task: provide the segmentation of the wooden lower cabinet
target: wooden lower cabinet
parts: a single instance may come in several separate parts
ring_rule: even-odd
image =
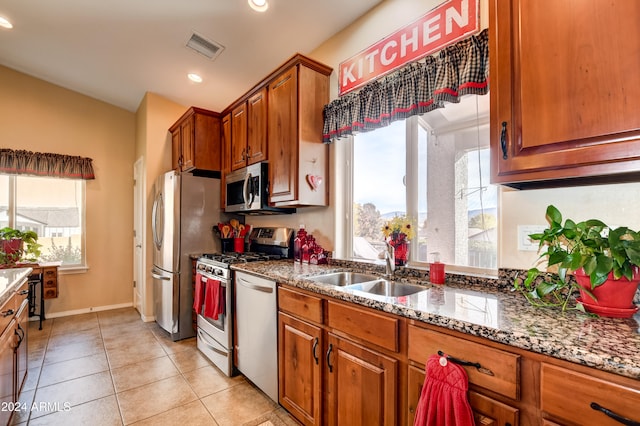
[[[15,366],[14,361],[15,333],[15,325],[16,321],[12,320],[4,330],[0,332],[0,405],[9,407],[15,400],[16,402],[14,388],[15,383],[14,378],[14,370]],[[8,409],[4,409],[0,411],[0,424],[7,425],[11,417],[12,411]]]
[[[559,424],[576,425],[596,424],[600,426],[613,426],[623,424],[636,425],[640,424],[640,385],[633,388],[607,380],[556,366],[543,363],[541,367],[541,408],[545,414],[558,419]]]
[[[279,316],[279,341],[278,345],[279,363],[279,403],[305,425],[320,425],[322,418],[322,374],[324,361],[323,352],[323,341],[321,328],[299,320],[280,311]]]
[[[337,305],[325,315],[325,300],[315,296],[285,288],[278,288],[279,317],[279,403],[304,425],[398,425],[399,405],[398,379],[400,368],[400,361],[371,347],[355,337],[351,339],[335,333],[344,333],[344,330],[327,327],[331,320],[325,320],[332,314],[349,312],[352,318],[362,318],[365,324],[370,324],[372,319],[379,320],[381,315],[367,309],[346,307],[349,311],[343,311]],[[387,346],[397,346],[394,342],[380,342]],[[348,323],[346,316],[344,325]]]
[[[440,350],[452,357],[480,364],[478,368],[474,366],[464,366],[469,382],[469,400],[477,426],[563,426],[640,424],[640,381],[509,346],[478,337],[413,320],[286,286],[278,286],[279,322],[279,403],[304,425],[412,425],[425,377],[424,368],[427,358]],[[591,403],[596,403],[610,413],[629,422],[616,421],[603,410],[595,410]]]
[[[327,341],[328,346],[327,353],[327,425],[393,425],[397,424],[398,411],[397,396],[398,361],[333,334],[329,333]]]
[[[475,424],[478,426],[515,426],[519,425],[519,410],[515,408],[474,391],[469,391],[469,401],[474,414]],[[408,375],[408,410],[410,414],[408,420],[408,425],[413,425],[415,415],[420,395],[425,379],[425,370],[410,365]]]

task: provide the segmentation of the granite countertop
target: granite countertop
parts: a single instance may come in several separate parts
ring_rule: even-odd
[[[10,268],[6,269],[0,269],[0,306],[6,302],[13,294],[18,287],[23,278],[27,277],[32,272],[32,268]]]
[[[416,282],[425,286],[425,290],[410,296],[395,298],[369,295],[307,280],[305,276],[349,269],[341,266],[300,264],[290,261],[253,262],[233,265],[232,269],[260,275],[288,285],[426,323],[450,329],[515,347],[636,379],[640,379],[640,313],[627,319],[596,317],[575,311],[563,313],[557,310],[532,307],[521,294],[491,286],[478,286],[477,280],[471,284],[448,282],[444,285],[435,285],[423,280]]]

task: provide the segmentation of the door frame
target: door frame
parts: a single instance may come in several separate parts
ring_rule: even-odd
[[[133,194],[133,237],[132,241],[133,249],[133,306],[139,313],[142,319],[145,320],[146,280],[145,266],[146,252],[146,248],[144,243],[146,234],[145,225],[146,210],[145,201],[145,190],[146,186],[144,157],[140,157],[133,165],[133,175],[134,179]]]

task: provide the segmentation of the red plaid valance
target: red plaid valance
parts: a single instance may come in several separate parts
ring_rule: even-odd
[[[468,94],[485,95],[489,90],[489,68],[488,29],[443,49],[436,55],[427,57],[424,61],[414,62],[393,73],[366,85],[356,93],[349,93],[325,106],[323,140],[328,143],[345,136],[372,130],[386,126],[392,122],[414,115],[419,115],[444,106],[446,102],[458,103],[461,96]]]
[[[91,158],[48,153],[43,153],[20,150],[15,150],[0,148],[0,173],[67,178],[80,179],[95,179]]]

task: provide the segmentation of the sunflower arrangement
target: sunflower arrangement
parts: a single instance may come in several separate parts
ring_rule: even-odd
[[[411,240],[414,236],[414,230],[412,226],[410,218],[405,215],[401,216],[397,216],[390,220],[385,223],[382,228],[382,231],[385,238],[400,239],[404,236],[407,240]]]

